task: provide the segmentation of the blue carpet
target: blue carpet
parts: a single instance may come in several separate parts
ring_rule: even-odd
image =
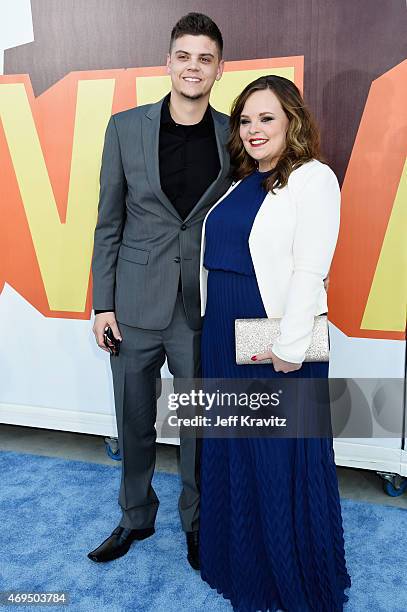
[[[70,593],[71,606],[11,606],[10,610],[20,611],[35,610],[107,611],[111,612],[134,611],[185,612],[204,611],[232,611],[229,603],[209,588],[187,564],[184,539],[179,523],[177,508],[179,481],[175,475],[156,473],[154,485],[161,501],[155,535],[144,542],[136,543],[125,557],[108,564],[95,564],[86,558],[86,553],[100,543],[118,523],[120,515],[116,500],[121,470],[109,466],[10,452],[0,452],[1,559],[0,564],[0,591],[11,590],[34,592],[66,591]],[[345,612],[405,612],[407,608],[407,512],[401,509],[346,500],[342,501],[348,568],[353,582]]]

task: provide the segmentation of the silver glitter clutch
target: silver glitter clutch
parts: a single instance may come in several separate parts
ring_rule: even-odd
[[[280,323],[281,319],[277,318],[271,319],[265,319],[235,319],[235,326],[236,356],[236,364],[240,365],[245,364],[260,364],[273,363],[270,359],[259,361],[251,361],[251,356],[271,350],[274,342],[280,334]],[[325,362],[329,361],[329,348],[328,325],[327,315],[320,315],[315,317],[311,343],[309,348],[306,353],[304,361],[317,362]]]

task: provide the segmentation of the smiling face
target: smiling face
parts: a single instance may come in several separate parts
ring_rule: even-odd
[[[269,89],[264,89],[252,93],[247,99],[240,116],[240,124],[239,135],[248,154],[257,162],[260,171],[266,171],[273,168],[286,147],[286,137],[289,121],[276,95]]]
[[[209,97],[211,89],[215,81],[221,79],[224,63],[220,58],[217,43],[205,35],[184,35],[175,40],[170,53],[167,58],[167,72],[171,76],[172,86],[172,92],[186,99],[195,100]]]

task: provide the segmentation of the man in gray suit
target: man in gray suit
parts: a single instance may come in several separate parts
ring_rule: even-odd
[[[100,179],[100,197],[92,263],[93,279],[93,305],[96,316],[93,330],[99,347],[106,350],[103,335],[108,325],[117,339],[122,340],[119,355],[111,357],[119,442],[122,456],[122,475],[119,500],[123,515],[120,524],[102,544],[87,556],[94,561],[105,562],[126,554],[132,542],[152,536],[159,502],[151,483],[155,464],[156,376],[166,357],[169,369],[175,378],[197,378],[200,374],[200,329],[199,264],[201,229],[207,209],[230,187],[229,163],[226,147],[228,136],[228,117],[209,107],[209,97],[213,83],[221,78],[223,69],[221,33],[215,23],[205,15],[190,13],[178,21],[172,32],[167,67],[172,83],[171,92],[160,102],[131,109],[112,116],[107,127]],[[180,468],[183,487],[179,501],[181,523],[186,534],[189,564],[199,570],[199,454],[195,438],[180,437]]]

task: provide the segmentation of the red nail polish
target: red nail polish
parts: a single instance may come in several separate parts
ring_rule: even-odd
[[[257,357],[256,356],[252,356],[251,359],[252,361],[256,361],[257,359]]]

